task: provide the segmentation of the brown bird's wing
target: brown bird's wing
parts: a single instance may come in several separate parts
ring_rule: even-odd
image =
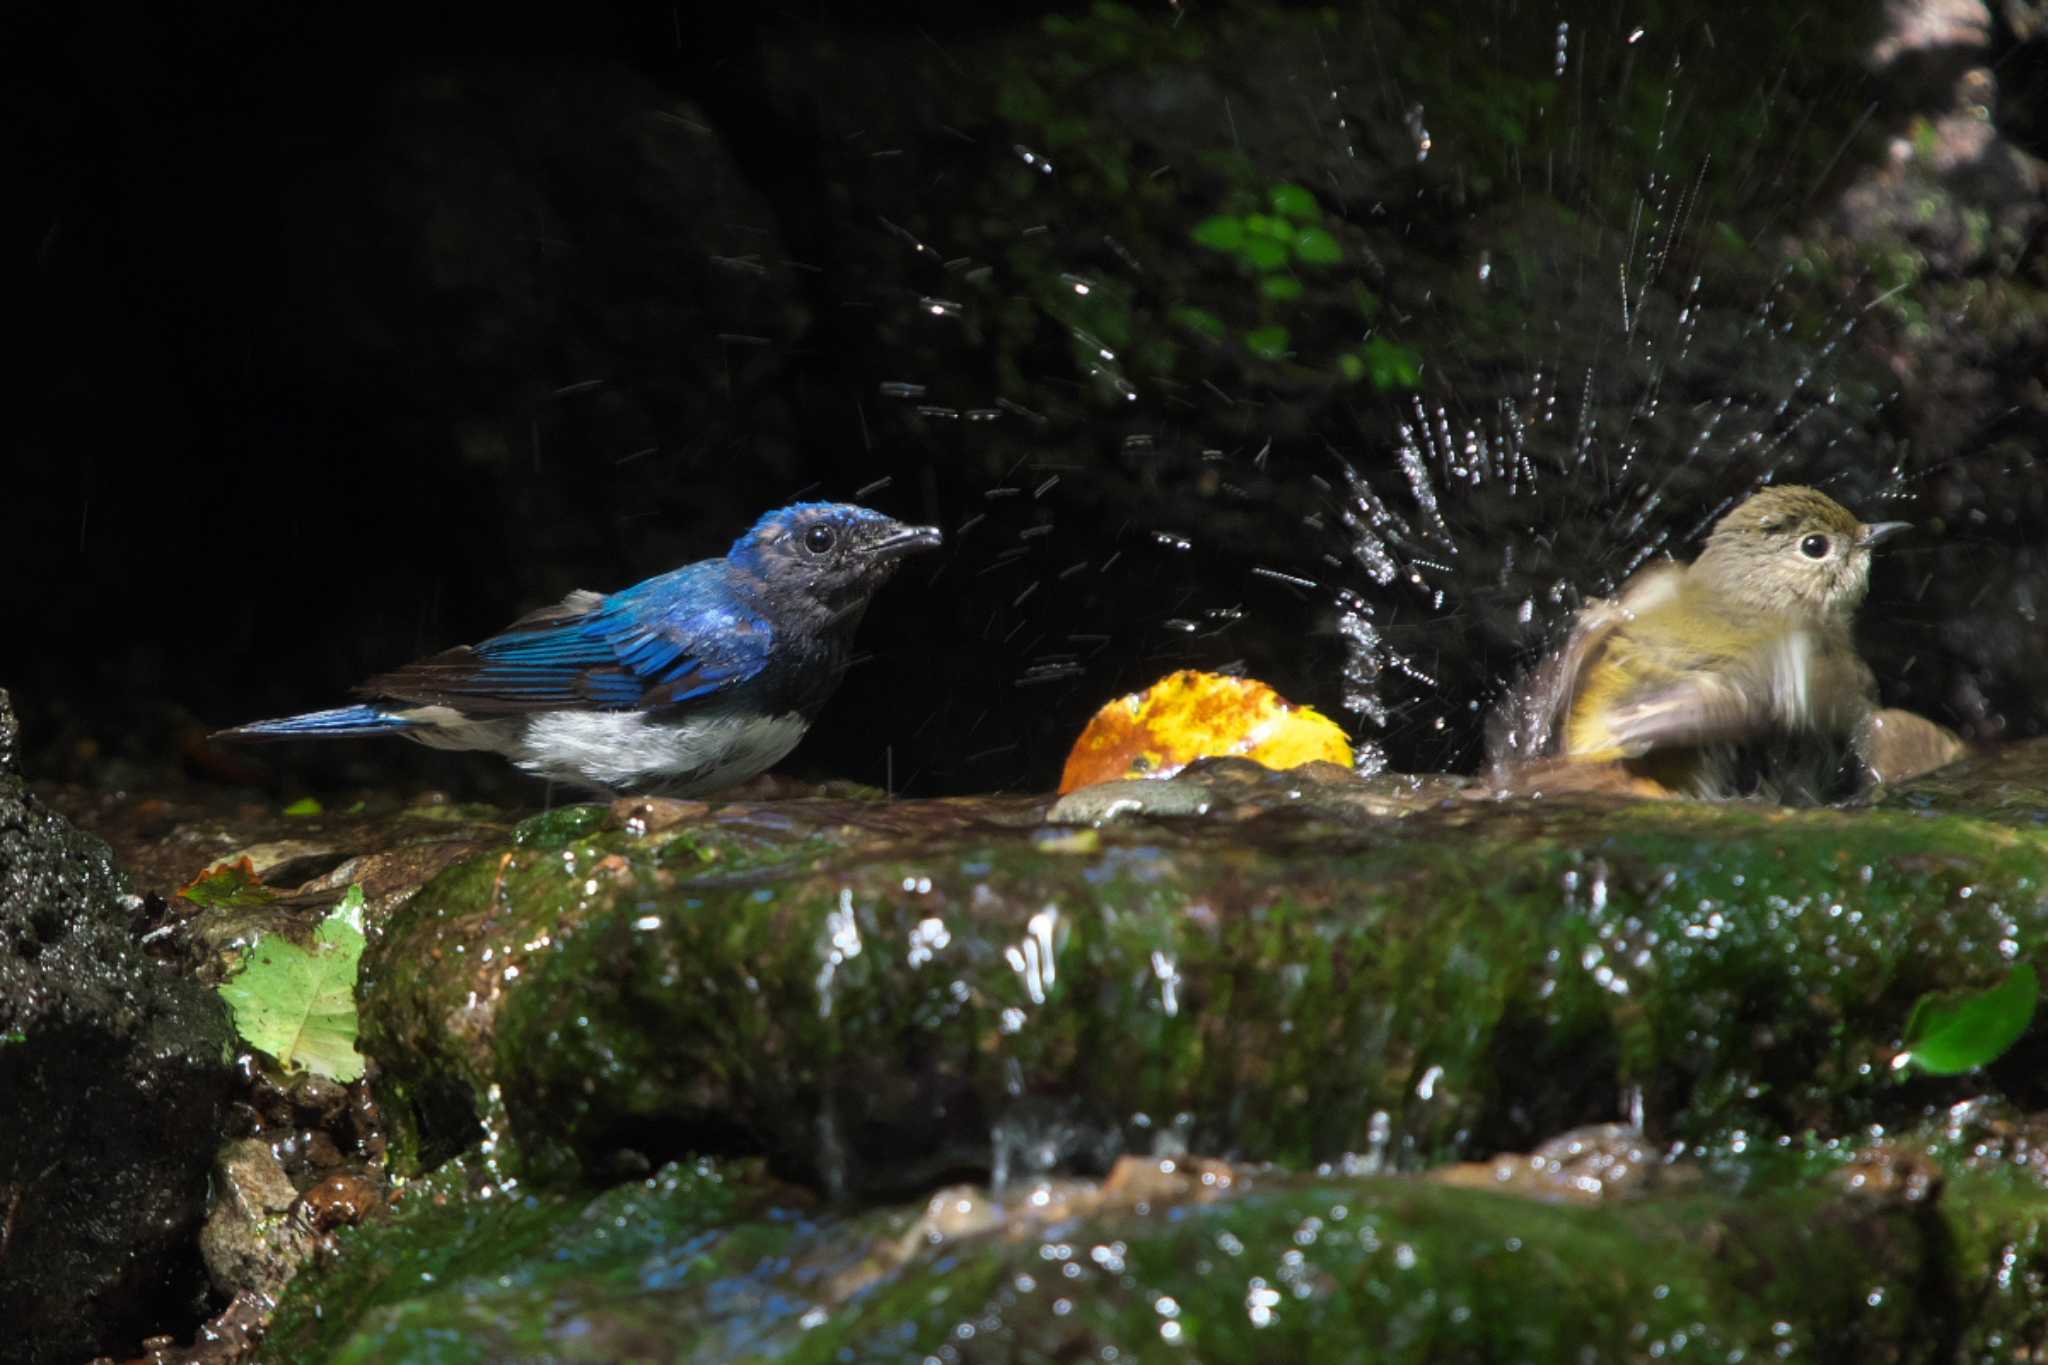
[[[1566,755],[1570,750],[1569,721],[1597,667],[1616,642],[1617,632],[1675,596],[1684,574],[1683,566],[1664,564],[1648,568],[1629,580],[1613,598],[1591,600],[1578,614],[1563,646],[1543,663],[1532,677],[1528,692],[1531,732],[1525,752],[1531,757]]]
[[[1488,754],[1497,780],[1507,781],[1512,770],[1527,762],[1566,755],[1568,719],[1595,664],[1604,654],[1617,629],[1675,592],[1683,571],[1679,565],[1655,565],[1632,578],[1615,597],[1589,600],[1575,615],[1566,639],[1510,691],[1488,720]]]
[[[1715,666],[1689,670],[1663,684],[1637,688],[1605,711],[1605,728],[1615,745],[1634,755],[1658,748],[1744,742],[1765,733],[1810,733],[1847,736],[1861,725],[1875,703],[1875,679],[1846,636],[1798,627],[1773,634],[1740,656],[1717,660]]]
[[[1635,689],[1627,701],[1605,709],[1603,727],[1610,743],[1631,758],[1657,748],[1687,747],[1741,740],[1763,729],[1765,715],[1746,695],[1742,685],[1719,673],[1694,673],[1660,685]]]

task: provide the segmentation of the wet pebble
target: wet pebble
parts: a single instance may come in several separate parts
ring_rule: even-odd
[[[1185,782],[1137,779],[1102,783],[1079,789],[1055,802],[1045,817],[1048,824],[1071,824],[1101,826],[1116,820],[1138,816],[1161,817],[1193,817],[1207,814],[1213,805],[1213,794],[1206,786]]]

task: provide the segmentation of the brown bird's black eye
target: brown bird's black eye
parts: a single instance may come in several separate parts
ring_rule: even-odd
[[[823,555],[832,550],[837,540],[837,534],[832,526],[822,523],[815,523],[805,530],[803,537],[803,543],[806,550],[815,555]]]
[[[1825,558],[1831,549],[1829,538],[1819,534],[1812,534],[1805,537],[1800,544],[1801,551],[1806,557],[1816,560]]]

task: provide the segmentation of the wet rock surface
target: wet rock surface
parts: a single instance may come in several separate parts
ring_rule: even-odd
[[[1222,1358],[1343,1358],[1365,1331],[1395,1359],[1617,1351],[1627,1342],[1849,1360],[2032,1340],[2048,1220],[2032,1034],[1985,1076],[1900,1081],[1890,1064],[1919,995],[1995,981],[2048,917],[2048,743],[1995,747],[1847,810],[1651,801],[1594,780],[1506,795],[1475,782],[1204,761],[1152,792],[895,803],[857,794],[568,806],[525,818],[469,809],[422,844],[418,809],[334,818],[266,869],[284,878],[257,922],[232,905],[165,909],[170,957],[202,977],[240,940],[323,915],[342,867],[379,879],[357,991],[367,1082],[245,1081],[220,1161],[252,1178],[219,1181],[204,1244],[224,1309],[205,1335],[232,1359],[275,1294],[268,1360],[397,1360],[457,1338],[483,1357],[746,1359],[799,1350],[836,1358],[1046,1359],[1202,1345]],[[279,843],[274,812],[219,810],[172,836],[201,862]],[[140,839],[137,862],[182,885],[198,870]]]
[[[128,894],[104,843],[71,827],[34,795],[7,763],[14,722],[0,690],[0,1111],[0,1320],[7,1323],[0,1359],[68,1363],[129,1343],[158,1324],[190,1316],[205,1294],[205,1278],[194,1241],[205,1207],[208,1171],[233,1081],[228,1015],[210,991],[154,961],[137,942],[142,903]]]
[[[589,1197],[510,1192],[461,1162],[412,1187],[393,1218],[365,1229],[351,1253],[305,1278],[275,1320],[265,1359],[363,1361],[408,1358],[455,1338],[476,1358],[901,1361],[1037,1361],[1152,1358],[1178,1350],[1217,1360],[1354,1361],[1369,1342],[1374,1360],[1649,1358],[1703,1349],[1713,1358],[1929,1358],[1962,1340],[1979,1349],[1999,1339],[1984,1321],[1959,1334],[1952,1296],[1987,1291],[1982,1265],[1952,1268],[1944,1259],[1945,1224],[1935,1210],[1821,1181],[1732,1194],[1730,1185],[1596,1209],[1336,1167],[1292,1174],[1213,1161],[1125,1158],[1104,1178],[1025,1181],[1003,1193],[955,1185],[913,1202],[835,1214],[745,1168],[698,1161]],[[1943,1192],[1958,1221],[2006,1213],[1995,1186]]]
[[[1890,789],[1877,809],[1850,811],[1639,801],[1608,795],[1501,800],[1479,786],[1266,773],[1246,763],[1203,763],[1179,780],[1202,793],[1183,815],[1047,825],[1045,801],[728,804],[644,835],[597,806],[558,812],[523,825],[513,846],[450,870],[381,925],[363,962],[363,1050],[376,1060],[404,1159],[430,1165],[488,1126],[507,1170],[530,1180],[613,1179],[690,1151],[768,1154],[778,1172],[840,1194],[904,1189],[948,1171],[995,1172],[1017,1151],[1050,1150],[1043,1164],[1096,1169],[1171,1132],[1188,1149],[1304,1164],[1366,1150],[1403,1169],[1528,1147],[1563,1129],[1612,1119],[1638,1101],[1652,1132],[1688,1140],[1744,1126],[1780,1132],[1885,1115],[1897,1101],[1886,1068],[1915,998],[1945,983],[1988,983],[2041,931],[2048,839],[2016,792],[2040,790],[2041,748],[2018,745],[1982,762],[1973,784]]]
[[[372,907],[395,907],[434,874],[503,838],[510,822],[493,807],[455,803],[433,792],[405,801],[370,797],[337,810],[280,808],[219,789],[196,785],[166,787],[147,796],[62,784],[45,789],[48,799],[80,828],[106,841],[135,891],[149,900],[153,927],[165,931],[149,939],[153,952],[197,962],[203,978],[217,983],[233,951],[264,933],[306,934],[315,910],[329,908],[350,885],[360,886]],[[243,869],[256,886],[249,895],[211,898],[185,894],[202,875],[217,868]]]
[[[214,1173],[212,1211],[201,1233],[200,1246],[215,1288],[230,1295],[247,1290],[274,1300],[310,1249],[311,1229],[288,1219],[299,1194],[267,1142],[249,1137],[229,1143],[220,1151]]]

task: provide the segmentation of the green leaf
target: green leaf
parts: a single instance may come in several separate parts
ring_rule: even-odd
[[[1087,144],[1092,136],[1091,126],[1085,119],[1075,116],[1063,117],[1050,117],[1041,125],[1047,152],[1059,152],[1068,148]]]
[[[1280,218],[1261,214],[1251,214],[1244,217],[1243,224],[1248,236],[1263,237],[1284,242],[1293,236],[1295,229],[1293,225]]]
[[[291,817],[304,817],[317,816],[323,813],[323,807],[318,799],[308,796],[292,803],[284,808],[283,815]]]
[[[1716,223],[1713,230],[1713,236],[1723,248],[1746,254],[1751,251],[1751,244],[1738,228],[1724,220]]]
[[[1244,338],[1245,345],[1255,354],[1269,360],[1283,359],[1286,355],[1290,339],[1289,329],[1279,326],[1259,328],[1246,334]]]
[[[1320,265],[1340,263],[1343,255],[1341,245],[1334,236],[1323,228],[1310,226],[1303,228],[1295,235],[1292,245],[1296,256],[1305,263]]]
[[[1215,314],[1207,310],[1182,304],[1173,308],[1169,316],[1176,323],[1205,337],[1220,340],[1226,335],[1226,326]]]
[[[1299,299],[1305,290],[1300,281],[1290,276],[1280,275],[1272,275],[1261,278],[1261,292],[1268,299],[1285,302]]]
[[[287,1069],[303,1068],[346,1084],[363,1075],[364,1061],[356,1049],[357,1021],[354,993],[358,965],[365,945],[360,919],[364,901],[361,886],[353,886],[320,924],[310,951],[276,934],[263,939],[251,950],[241,971],[218,988],[233,1012],[237,1031],[246,1043],[271,1055]]]
[[[1929,993],[1916,1002],[1905,1028],[1905,1048],[1893,1062],[1896,1071],[1912,1067],[1936,1076],[1959,1075],[1985,1066],[2003,1054],[2026,1030],[2034,1016],[2039,994],[2038,974],[2029,963],[2016,965],[2002,983],[1987,989],[1959,994]]]
[[[1240,254],[1260,271],[1273,271],[1285,267],[1288,261],[1288,248],[1284,243],[1265,237],[1250,237],[1245,240],[1240,249]]]
[[[1377,336],[1367,340],[1365,355],[1374,386],[1378,389],[1412,389],[1418,385],[1421,372],[1421,356],[1410,348]]]
[[[1190,234],[1196,244],[1218,250],[1235,250],[1242,244],[1245,234],[1243,221],[1235,217],[1218,215],[1205,219],[1195,225]]]
[[[1269,201],[1274,212],[1284,217],[1305,222],[1315,221],[1321,217],[1320,206],[1311,192],[1299,186],[1283,182],[1272,187],[1269,193]]]
[[[1353,353],[1344,353],[1338,357],[1338,365],[1340,372],[1347,381],[1356,382],[1365,377],[1367,370],[1366,362],[1359,356]]]
[[[262,884],[255,872],[252,860],[246,856],[234,863],[222,863],[202,873],[177,893],[188,902],[207,908],[252,908],[271,903],[278,898],[278,893]]]

